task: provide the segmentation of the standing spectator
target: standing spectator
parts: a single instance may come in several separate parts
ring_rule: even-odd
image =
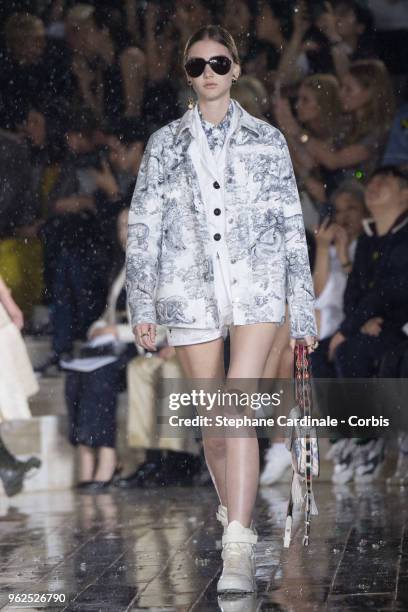
[[[0,361],[1,365],[0,376],[0,424],[15,419],[28,419],[32,416],[26,399],[38,391],[38,384],[35,378],[20,332],[23,326],[23,314],[13,299],[8,288],[0,276]],[[34,456],[25,461],[20,461],[12,455],[4,443],[0,434],[0,478],[7,496],[13,496],[21,491],[26,473],[32,469],[40,467],[41,461]]]
[[[114,219],[122,206],[121,194],[117,182],[97,150],[93,140],[93,131],[97,125],[91,114],[82,112],[69,119],[66,135],[68,151],[57,182],[50,195],[50,208],[52,216],[43,227],[41,233],[44,240],[46,264],[52,279],[51,293],[53,330],[52,353],[39,367],[40,371],[58,363],[62,353],[72,353],[74,339],[83,337],[90,324],[97,318],[104,308],[107,288],[107,278],[111,263],[112,247],[111,224],[106,219]]]

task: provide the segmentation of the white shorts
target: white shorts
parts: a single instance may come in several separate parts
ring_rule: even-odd
[[[218,308],[220,324],[218,329],[196,329],[188,328],[168,327],[166,333],[169,346],[178,346],[196,344],[206,342],[217,339],[221,337],[226,338],[228,334],[229,327],[233,325],[232,306],[232,300],[228,273],[221,259],[216,256],[214,258],[214,281],[216,297]]]

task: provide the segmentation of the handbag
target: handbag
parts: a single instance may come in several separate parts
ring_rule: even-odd
[[[311,515],[317,515],[318,512],[314,497],[313,486],[313,477],[319,477],[319,449],[316,428],[310,425],[312,413],[311,374],[310,361],[306,345],[295,345],[294,367],[295,405],[290,412],[289,417],[293,423],[287,443],[288,449],[291,453],[292,461],[292,478],[286,518],[284,541],[284,547],[288,548],[290,544],[293,519],[293,506],[302,506],[305,502],[305,524],[303,542],[304,547],[309,545]],[[303,494],[303,484],[306,490]]]

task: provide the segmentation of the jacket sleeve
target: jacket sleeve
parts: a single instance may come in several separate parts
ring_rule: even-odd
[[[285,262],[286,272],[286,295],[289,307],[290,321],[290,337],[295,338],[303,338],[307,336],[317,336],[317,329],[315,317],[315,299],[307,246],[301,205],[293,168],[287,144],[283,135],[279,132],[280,148],[279,177],[279,196],[282,200],[284,223]]]
[[[127,297],[130,311],[132,328],[139,323],[156,323],[155,299],[158,280],[162,225],[163,178],[162,161],[160,150],[160,139],[155,131],[150,137],[145,149],[139,170],[130,208],[128,227],[128,236],[126,256],[126,283]]]

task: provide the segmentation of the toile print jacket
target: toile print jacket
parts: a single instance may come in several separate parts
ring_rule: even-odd
[[[316,335],[314,311],[314,295],[301,207],[290,156],[284,136],[278,129],[248,113],[234,100],[235,110],[239,113],[236,127],[230,138],[226,154],[224,182],[226,242],[230,259],[233,320],[235,326],[263,322],[284,322],[286,300],[289,306],[292,338]],[[219,327],[219,320],[214,285],[212,237],[208,229],[207,214],[199,186],[199,182],[189,151],[193,136],[192,127],[194,108],[179,118],[153,133],[148,141],[142,160],[130,208],[126,265],[126,284],[132,326],[145,322],[174,327],[210,329]]]

